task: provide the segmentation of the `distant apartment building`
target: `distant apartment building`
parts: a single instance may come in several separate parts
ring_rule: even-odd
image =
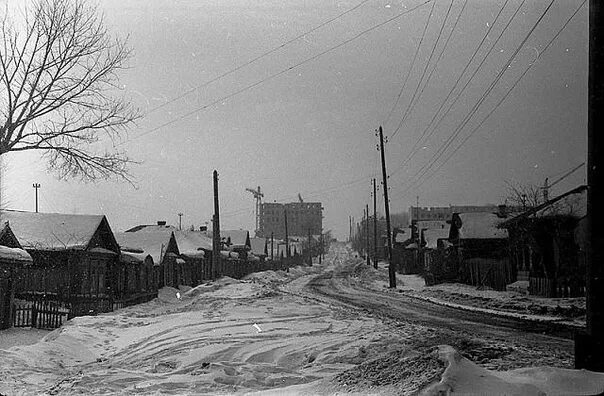
[[[309,232],[313,235],[318,235],[322,233],[322,221],[323,217],[322,212],[323,208],[321,202],[294,202],[285,204],[275,203],[262,203],[260,207],[260,217],[258,235],[260,237],[270,238],[272,232],[275,238],[280,239],[285,239],[285,212],[287,212],[288,236],[307,236]]]

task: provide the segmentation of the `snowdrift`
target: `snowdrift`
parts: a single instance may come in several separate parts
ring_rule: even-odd
[[[544,367],[525,368],[499,372],[485,369],[463,357],[456,350],[449,346],[441,346],[439,351],[441,359],[445,361],[447,366],[440,382],[429,387],[422,393],[423,396],[442,395],[469,395],[473,394],[490,395],[524,395],[528,396],[559,395],[595,395],[604,393],[604,373],[598,373],[585,370],[578,370]]]

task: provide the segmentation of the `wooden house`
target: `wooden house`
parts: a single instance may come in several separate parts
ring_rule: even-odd
[[[70,316],[74,316],[90,312],[104,312],[112,310],[111,301],[113,297],[114,280],[112,276],[114,268],[117,264],[119,248],[105,215],[80,215],[49,213],[37,213],[20,211],[4,210],[1,214],[1,221],[8,221],[13,232],[25,250],[31,255],[33,262],[32,266],[28,267],[16,284],[16,292],[21,298],[28,299],[44,298],[68,302],[72,305]]]
[[[212,243],[212,239],[203,231],[191,231],[193,230],[181,231],[176,230],[174,233],[180,254],[185,263],[182,273],[183,275],[182,284],[193,286],[199,285],[204,280],[208,280],[212,278],[211,271]]]
[[[140,252],[151,257],[154,265],[153,268],[155,287],[159,289],[165,286],[177,287],[181,282],[181,263],[183,260],[179,258],[179,252],[174,233],[171,229],[152,229],[143,228],[136,231],[130,231],[115,234],[116,239],[122,250],[132,252]]]
[[[576,297],[585,295],[585,253],[583,233],[584,220],[586,215],[587,186],[580,186],[504,222],[500,225],[510,233],[510,246],[509,257],[518,275],[518,280],[527,282],[529,294],[547,297]]]
[[[12,326],[14,311],[14,304],[15,282],[24,266],[28,266],[32,264],[32,257],[23,249],[11,230],[8,221],[0,230],[0,330],[8,328]]]
[[[119,258],[119,264],[114,274],[115,280],[115,296],[114,309],[121,308],[125,306],[147,301],[157,296],[157,286],[154,262],[152,256],[142,250],[137,250],[127,247],[122,249]]]
[[[496,213],[480,212],[473,213],[453,213],[448,239],[454,247],[459,265],[459,277],[462,282],[481,287],[486,286],[498,290],[506,290],[506,285],[515,281],[515,276],[508,258],[508,231],[499,227],[502,220]]]
[[[247,254],[251,249],[251,243],[249,233],[247,230],[221,230],[220,234],[222,242],[226,249],[226,250],[233,251],[239,253],[239,258],[244,259],[247,255]]]

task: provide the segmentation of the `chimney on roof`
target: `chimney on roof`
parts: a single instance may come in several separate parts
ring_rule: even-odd
[[[166,221],[157,221],[157,225],[160,226],[166,226]]]

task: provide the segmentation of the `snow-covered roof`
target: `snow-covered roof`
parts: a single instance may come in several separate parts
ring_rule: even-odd
[[[142,250],[146,254],[151,256],[155,264],[160,264],[163,258],[163,254],[167,248],[172,236],[172,231],[168,229],[164,230],[158,230],[146,232],[128,232],[116,233],[115,237],[121,249],[130,250]]]
[[[250,243],[249,232],[246,230],[221,230],[220,235],[222,240],[225,241],[229,239],[231,244],[228,248],[238,248],[242,249],[250,247]]]
[[[508,237],[508,233],[506,229],[499,228],[502,219],[494,213],[477,212],[473,213],[457,213],[453,215],[450,238],[459,239],[503,239]]]
[[[212,239],[207,236],[205,232],[185,230],[179,231],[177,229],[174,233],[180,254],[187,256],[199,255],[200,249],[204,249],[210,251],[212,250]]]
[[[63,214],[53,213],[39,213],[9,210],[1,210],[0,215],[0,222],[9,221],[10,227],[24,249],[54,250],[75,249],[86,249],[105,216],[101,215]]]
[[[147,257],[152,257],[148,254],[144,253],[136,253],[122,250],[120,256],[120,261],[128,263],[133,263],[140,264],[144,262]]]
[[[0,260],[16,261],[22,263],[31,263],[32,259],[30,255],[25,250],[18,248],[12,248],[0,245]]]
[[[396,243],[403,243],[408,239],[407,232],[406,234],[405,230],[400,230],[394,235],[394,239],[393,242]]]
[[[176,227],[171,225],[157,224],[151,224],[147,225],[139,225],[126,230],[126,232],[135,232],[148,231],[152,232],[160,230],[167,230],[176,231],[177,229]]]
[[[416,226],[419,230],[424,229],[447,229],[448,231],[449,225],[446,220],[421,220],[416,222]]]
[[[251,250],[252,253],[257,256],[266,256],[267,254],[267,239],[265,238],[250,238]]]
[[[441,229],[443,228],[438,228],[434,229],[427,229],[422,231],[423,240],[425,244],[425,248],[432,249],[437,249],[437,243],[438,239],[447,239],[449,236],[449,228]]]

